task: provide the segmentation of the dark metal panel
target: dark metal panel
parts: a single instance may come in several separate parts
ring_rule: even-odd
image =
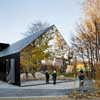
[[[15,59],[15,83],[12,84],[20,86],[20,53],[17,53],[15,54],[3,57],[0,58],[0,64],[1,78],[0,79],[7,82],[7,75],[6,71],[8,66],[6,66],[7,64],[6,65],[6,60],[11,60],[12,58]]]
[[[15,60],[15,66],[16,64],[15,69],[15,85],[21,86],[20,85],[20,54],[21,53],[17,54],[17,58]]]

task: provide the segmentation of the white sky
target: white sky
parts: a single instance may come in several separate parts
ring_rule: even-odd
[[[69,44],[72,33],[75,29],[75,24],[80,21],[79,20],[81,16],[81,5],[82,7],[81,1],[83,0],[0,0],[0,42],[9,43],[13,43],[23,38],[23,36],[21,33],[25,32],[28,28],[31,23],[37,20],[39,20],[43,22],[47,22],[51,24],[55,24],[62,34]]]

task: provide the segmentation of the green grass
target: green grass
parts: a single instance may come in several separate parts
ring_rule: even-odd
[[[74,77],[74,73],[57,73],[57,76],[64,75],[66,77]]]

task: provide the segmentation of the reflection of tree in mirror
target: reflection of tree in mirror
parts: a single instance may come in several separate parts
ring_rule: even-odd
[[[56,68],[59,72],[61,67],[62,61],[62,56],[63,58],[68,48],[68,46],[66,42],[65,42],[63,38],[60,34],[61,33],[57,30],[56,26],[52,25],[52,28],[51,26],[49,30],[45,29],[45,30],[41,36],[40,36],[30,44],[22,50],[21,55],[21,73],[32,73],[34,76],[35,72],[41,71],[43,72],[47,70],[47,69],[52,72],[55,68]],[[37,34],[39,33],[35,33],[33,34]],[[65,65],[64,62],[63,65]],[[59,61],[58,59],[59,57]],[[55,58],[55,62],[54,60]]]
[[[28,36],[40,31],[45,29],[50,26],[49,23],[38,21],[33,22],[31,25],[30,25],[28,30],[26,32],[22,33],[23,35]]]
[[[41,64],[41,60],[45,58],[45,59],[49,59],[48,58],[50,55],[49,51],[47,50],[49,47],[48,42],[52,39],[51,35],[53,34],[49,33],[51,34],[44,34],[37,39],[37,40],[32,43],[22,51],[21,56],[21,64],[23,67],[22,68],[24,69],[22,69],[25,73],[25,71],[32,72],[30,71],[34,72],[40,69]]]

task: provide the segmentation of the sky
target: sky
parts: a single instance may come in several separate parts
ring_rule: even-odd
[[[64,37],[66,41],[70,44],[70,40],[75,30],[76,24],[80,20],[81,16],[81,9],[82,3],[81,5],[81,0],[0,0],[0,42],[3,43],[9,43],[11,44],[23,38],[24,38],[23,33],[28,30],[28,29],[32,22],[40,21],[50,23],[50,25],[55,24],[61,33]]]

